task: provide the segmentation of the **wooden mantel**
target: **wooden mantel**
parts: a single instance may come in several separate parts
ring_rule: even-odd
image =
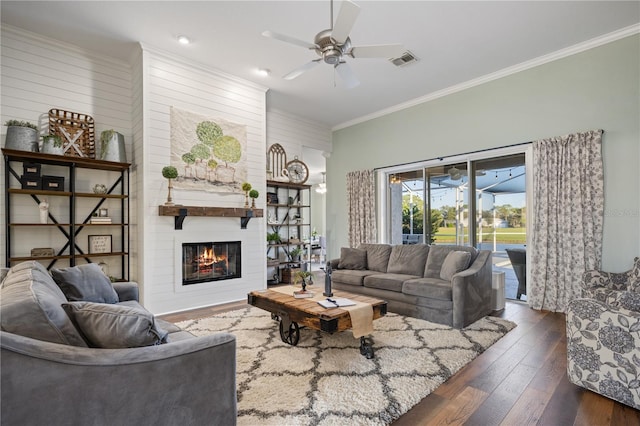
[[[249,221],[252,217],[263,217],[263,209],[239,208],[211,207],[194,206],[172,205],[174,206],[159,205],[159,216],[175,216],[175,230],[181,230],[186,216],[213,217],[239,217],[241,220],[241,229],[245,229]]]

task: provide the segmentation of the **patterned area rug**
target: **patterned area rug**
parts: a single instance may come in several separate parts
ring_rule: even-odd
[[[253,307],[201,319],[181,322],[179,326],[199,336],[222,331],[233,333],[237,339],[238,425],[387,425],[402,415],[455,373],[516,326],[513,322],[494,317],[486,317],[462,330],[392,313],[374,322],[375,331],[372,335],[375,357],[369,360],[360,354],[359,341],[348,331],[331,335],[308,329],[301,329],[298,347],[289,346],[281,341],[277,322],[271,319],[270,313]]]

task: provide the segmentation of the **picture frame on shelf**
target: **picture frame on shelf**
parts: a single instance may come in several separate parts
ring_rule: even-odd
[[[277,193],[273,192],[267,192],[267,203],[270,204],[278,204],[278,197]]]
[[[89,250],[89,254],[95,254],[112,253],[112,235],[88,235]]]

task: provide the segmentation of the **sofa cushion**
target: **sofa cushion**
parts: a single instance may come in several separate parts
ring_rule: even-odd
[[[457,273],[467,269],[469,267],[471,255],[469,252],[463,251],[451,251],[446,256],[441,268],[440,274],[440,278],[443,280],[451,281],[452,277]]]
[[[366,250],[350,248],[342,247],[341,252],[340,260],[338,265],[338,269],[363,270],[367,270],[367,254]]]
[[[359,248],[367,251],[367,269],[373,271],[386,273],[387,271],[389,260],[392,248],[391,245],[386,244],[382,244],[364,243],[366,244],[361,244]]]
[[[55,283],[44,267],[34,260],[17,265],[9,271],[0,290],[0,322],[2,330],[15,334],[39,340],[61,344],[85,347],[87,346],[84,340],[64,311],[61,304],[66,302],[65,296]]]
[[[387,274],[378,274],[370,275],[364,278],[364,287],[373,288],[398,292],[402,292],[403,283],[407,280],[418,278],[413,275],[385,273]]]
[[[431,278],[440,278],[440,274],[443,263],[449,252],[454,251],[463,251],[468,252],[472,255],[468,264],[472,264],[477,256],[477,251],[474,247],[455,245],[432,245],[430,248],[429,255],[426,262],[424,273],[424,277]]]
[[[424,244],[416,244],[414,245],[396,245],[392,247],[387,272],[390,273],[411,275],[415,276],[422,277],[429,252],[429,246]]]
[[[68,301],[83,301],[99,303],[108,303],[113,304],[119,301],[118,296],[109,279],[95,262],[77,266],[59,269],[53,268],[51,271],[51,275],[66,297]]]
[[[69,302],[62,305],[64,309],[88,341],[92,347],[113,349],[138,347],[156,345],[166,342],[167,332],[156,326],[153,315],[141,307],[136,307],[119,304],[111,304],[87,302]]]
[[[332,275],[331,273],[332,282],[337,282],[339,283],[357,286],[362,286],[364,282],[364,278],[369,275],[377,274],[378,272],[374,271],[364,270],[341,270],[333,270]]]
[[[402,288],[402,292],[405,294],[436,299],[449,301],[453,300],[452,291],[452,286],[450,280],[444,280],[436,278],[418,278],[405,281]]]

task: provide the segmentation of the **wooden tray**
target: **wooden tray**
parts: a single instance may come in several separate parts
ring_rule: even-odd
[[[63,140],[64,152],[64,156],[83,157],[95,159],[95,129],[93,117],[83,114],[57,109],[51,109],[49,112],[49,133],[58,135]]]

